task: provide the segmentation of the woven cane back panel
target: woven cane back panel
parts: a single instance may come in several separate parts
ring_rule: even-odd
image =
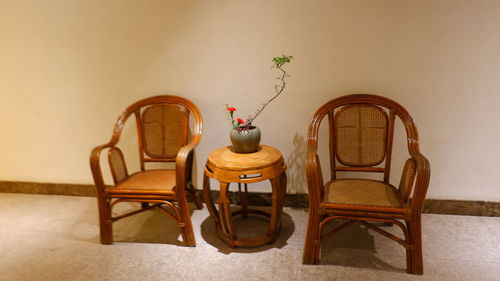
[[[403,198],[407,201],[410,196],[412,186],[415,178],[416,170],[416,165],[415,160],[414,160],[410,158],[406,161],[401,179],[400,181],[399,190]]]
[[[355,104],[345,106],[336,113],[334,122],[335,132],[336,156],[340,163],[349,166],[364,167],[378,165],[384,160],[386,152],[386,145],[388,125],[388,119],[387,115],[383,110],[376,106],[365,104]]]
[[[123,160],[123,155],[119,149],[115,147],[111,148],[108,154],[109,159],[109,163],[111,167],[112,174],[114,182],[117,183],[126,178],[128,174],[124,159]]]
[[[144,153],[148,156],[154,158],[175,158],[181,147],[187,143],[188,125],[188,112],[185,108],[178,105],[165,104],[163,105],[156,105],[146,108],[142,114],[143,145]]]

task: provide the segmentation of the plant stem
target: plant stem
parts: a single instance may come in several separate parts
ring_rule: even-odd
[[[286,74],[285,70],[282,69],[280,64],[276,66],[281,72],[282,70],[282,75],[280,79],[282,82],[281,88],[278,90],[276,94],[259,108],[256,112],[253,117],[251,117],[248,123],[251,125],[251,124],[256,117],[260,114],[267,105],[275,99],[282,93],[285,88],[286,84],[285,80]]]

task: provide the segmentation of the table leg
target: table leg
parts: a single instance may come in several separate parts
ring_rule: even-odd
[[[232,217],[230,205],[230,201],[228,195],[229,183],[220,182],[220,194],[218,199],[220,223],[223,233],[232,239],[236,239]]]
[[[248,217],[248,187],[246,183],[242,184],[244,185],[244,190],[242,191],[241,187],[241,183],[238,183],[238,187],[240,199],[241,213],[243,217]]]
[[[268,228],[268,236],[272,238],[270,243],[273,243],[278,235],[281,223],[282,209],[283,209],[286,191],[286,175],[284,171],[280,176],[276,178],[270,179],[272,187],[272,203],[271,216]]]
[[[286,171],[284,170],[281,175],[280,180],[280,186],[281,190],[280,191],[280,195],[281,197],[279,201],[281,202],[280,211],[281,213],[283,208],[284,207],[286,194],[287,184],[287,180]]]
[[[203,182],[203,191],[206,204],[208,210],[211,216],[214,220],[216,224],[216,225],[220,224],[220,219],[217,211],[214,204],[213,199],[211,195],[210,188],[210,178],[205,174],[204,173]]]

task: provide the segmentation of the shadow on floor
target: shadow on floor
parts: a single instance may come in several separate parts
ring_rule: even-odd
[[[114,223],[113,222],[114,242],[150,243],[167,244],[182,246],[184,245],[178,224],[172,219],[163,214],[159,210],[153,209],[122,219]],[[190,212],[192,216],[195,209],[194,205],[190,204]]]
[[[222,253],[227,254],[235,252],[242,253],[248,253],[261,252],[273,248],[282,248],[288,244],[288,240],[295,231],[295,225],[290,215],[284,212],[283,213],[281,219],[281,230],[275,242],[271,244],[268,244],[256,247],[241,247],[231,248],[217,236],[217,233],[213,219],[209,216],[201,223],[201,233],[204,240],[209,244],[216,248]],[[246,218],[238,216],[233,219],[238,238],[248,238],[265,236],[267,230],[268,220],[260,216],[250,215]],[[235,210],[239,207],[231,207]],[[257,208],[260,209],[266,210],[266,208]]]
[[[402,248],[401,253],[403,255],[393,256],[383,255],[384,250],[382,247],[379,253],[375,246],[373,232],[369,232],[369,229],[363,226],[358,223],[354,223],[334,235],[330,238],[323,241],[321,245],[320,264],[331,265],[337,265],[362,268],[373,268],[396,272],[406,272],[406,258],[404,248],[395,242],[388,239],[389,243],[394,243]],[[335,221],[326,226],[325,233],[337,226],[343,223],[343,221]],[[391,228],[399,228],[396,226],[389,226],[375,223],[373,224],[391,233]]]

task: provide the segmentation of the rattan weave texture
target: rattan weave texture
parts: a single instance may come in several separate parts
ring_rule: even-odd
[[[127,171],[123,157],[123,156],[120,151],[116,148],[111,148],[109,152],[109,160],[111,167],[113,170],[113,172],[115,183],[120,181],[126,178],[127,176]]]
[[[144,135],[143,136],[145,154],[151,157],[167,158],[176,156],[180,148],[186,144],[186,141],[182,138],[185,135],[182,131],[183,127],[183,122],[187,122],[187,111],[179,105],[164,104],[151,106],[145,109],[142,115]]]
[[[354,104],[343,107],[335,115],[335,128],[336,150],[337,158],[342,164],[350,166],[359,166],[364,167],[377,165],[381,163],[385,157],[388,120],[387,114],[377,106],[364,104]]]
[[[360,179],[340,179],[342,180],[337,180],[327,183],[326,187],[327,191],[326,196],[326,202],[331,203],[369,206],[384,207],[401,208],[403,207],[401,197],[396,188],[389,184],[380,181]]]
[[[411,188],[413,184],[415,178],[416,170],[416,164],[414,160],[410,158],[406,162],[403,171],[399,186],[399,190],[403,198],[404,198],[406,202],[410,196],[411,192]]]

